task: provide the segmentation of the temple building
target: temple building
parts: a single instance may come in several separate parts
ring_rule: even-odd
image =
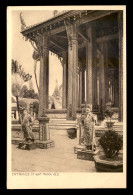
[[[62,107],[63,113],[65,113],[68,120],[76,120],[76,113],[80,111],[82,104],[91,104],[93,109],[96,105],[105,106],[109,102],[111,102],[112,106],[118,110],[119,114],[119,121],[123,121],[123,10],[69,10],[59,14],[54,11],[54,16],[50,19],[41,23],[27,27],[21,15],[22,33],[26,40],[29,40],[37,52],[40,62],[40,77],[39,92],[40,90],[39,99],[39,116],[45,110],[46,116],[49,111],[48,107],[49,95],[49,51],[50,51],[56,54],[62,59],[63,73],[62,96]]]

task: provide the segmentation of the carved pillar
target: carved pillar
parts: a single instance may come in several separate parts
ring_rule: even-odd
[[[97,48],[96,41],[96,37],[95,33],[96,33],[94,29],[96,28],[93,28],[92,31],[92,104],[95,105],[97,104]]]
[[[87,33],[89,40],[86,44],[86,103],[92,105],[92,28],[90,27],[87,28]]]
[[[118,27],[119,33],[118,31],[119,35],[119,121],[123,121],[123,11],[119,11],[118,16]]]
[[[68,51],[66,51],[66,84],[67,82],[66,87],[66,109],[68,106]]]
[[[105,80],[105,102],[106,104],[109,100],[109,85],[108,70],[109,70],[108,63],[108,42],[106,42],[104,47],[105,49],[104,53],[105,55],[104,54],[105,58],[105,66],[104,70]]]
[[[82,68],[80,66],[79,75],[79,108],[81,108],[82,100]]]
[[[48,72],[49,56],[48,47],[48,38],[47,36],[43,36],[41,39],[42,48],[42,52],[40,58],[40,76],[39,93],[39,118],[44,110],[44,113],[47,107],[48,99],[48,89],[47,84],[48,86],[48,80],[47,76]]]
[[[100,83],[99,82],[100,86],[99,84],[99,90],[100,94],[99,92],[100,100],[100,105],[105,106],[105,82],[104,67],[104,46],[103,42],[101,43],[100,44],[100,52],[101,50],[99,61],[100,59],[99,68],[99,77],[100,81],[99,79]]]
[[[77,97],[76,99],[77,93],[77,89],[76,85],[77,85],[76,81],[77,81],[76,75],[78,62],[78,49],[77,32],[77,28],[76,23],[71,24],[70,22],[66,22],[65,24],[68,38],[68,107],[67,118],[70,120],[76,120],[76,113]]]
[[[81,90],[82,96],[82,104],[86,103],[85,102],[85,70],[86,69],[82,68],[82,92]]]
[[[46,107],[48,110],[49,102],[49,52],[47,49],[48,60],[47,58],[48,61],[46,65]]]
[[[63,82],[62,95],[62,108],[65,109],[66,109],[66,81],[67,83],[66,76],[67,76],[66,73],[66,67],[67,69],[66,65],[67,67],[66,62],[66,52],[63,52]]]
[[[76,70],[76,98],[77,96],[76,103],[76,108],[80,107],[79,106],[79,66],[77,61]]]

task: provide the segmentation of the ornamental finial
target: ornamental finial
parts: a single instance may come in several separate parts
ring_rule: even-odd
[[[22,11],[20,14],[21,27],[22,32],[26,27],[25,21],[24,20],[22,16]]]

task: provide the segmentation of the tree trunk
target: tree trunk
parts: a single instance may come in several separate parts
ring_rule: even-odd
[[[36,70],[37,60],[35,60],[34,65],[34,72],[36,84],[38,91],[39,94],[39,89],[37,79]]]
[[[16,96],[17,105],[19,118],[19,122],[21,123],[20,112],[19,105],[18,96]]]

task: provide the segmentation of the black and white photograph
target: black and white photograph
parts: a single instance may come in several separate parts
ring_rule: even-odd
[[[11,6],[7,7],[7,78],[8,108],[7,115],[8,119],[7,124],[7,185],[8,189],[50,189],[54,188],[58,189],[67,188],[126,188],[126,76],[126,6],[102,6],[98,6]]]

